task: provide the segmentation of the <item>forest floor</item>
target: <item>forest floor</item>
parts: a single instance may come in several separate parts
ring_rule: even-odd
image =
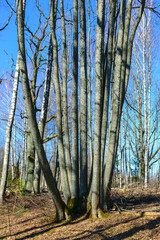
[[[112,240],[135,239],[147,240],[151,239],[160,240],[160,189],[151,188],[147,190],[140,188],[133,188],[131,189],[126,189],[120,190],[116,189],[112,189],[112,198],[114,201],[114,208],[111,212],[107,213],[106,217],[102,219],[94,219],[86,218],[85,215],[77,216],[69,222],[65,222],[58,223],[54,222],[55,210],[53,203],[48,194],[43,194],[35,196],[31,195],[23,196],[8,191],[4,205],[0,207],[0,239],[6,239],[10,240],[15,239],[50,239],[60,240],[69,239],[92,239],[99,240],[105,239]]]

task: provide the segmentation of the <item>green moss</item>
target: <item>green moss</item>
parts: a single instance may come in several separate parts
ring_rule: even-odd
[[[24,210],[27,209],[27,206],[25,202],[23,202],[22,207]]]
[[[104,210],[100,209],[100,213],[102,218],[107,218],[105,219],[111,218],[111,216],[103,211]]]
[[[19,185],[19,193],[23,196],[25,196],[25,185],[20,182]]]
[[[87,212],[91,210],[92,209],[91,202],[88,202],[87,207]]]
[[[86,216],[87,218],[92,219],[92,207],[90,202],[87,206],[87,212]]]
[[[88,206],[87,213],[88,218],[92,220],[100,218],[105,218],[106,219],[111,218],[111,215],[110,215],[106,213],[101,209],[100,208],[97,212],[97,217],[93,217],[92,212],[92,208],[91,204]]]
[[[69,212],[67,205],[64,210],[64,215],[65,213],[64,219],[60,220],[57,216],[57,214],[52,218],[51,223],[58,222],[62,223],[66,221],[71,221],[71,216]]]
[[[73,199],[69,199],[68,203],[67,204],[68,209],[73,209],[74,208],[76,199],[75,198]]]
[[[53,228],[49,230],[49,233],[52,233],[56,230]]]

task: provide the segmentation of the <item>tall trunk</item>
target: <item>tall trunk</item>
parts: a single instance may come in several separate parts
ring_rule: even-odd
[[[114,81],[111,105],[111,113],[109,130],[108,137],[108,142],[105,161],[104,176],[104,181],[103,192],[104,196],[103,203],[104,209],[110,208],[109,204],[108,200],[110,201],[109,199],[111,183],[116,155],[116,145],[117,133],[117,129],[119,129],[119,121],[120,95],[120,90],[121,70],[122,54],[123,42],[124,22],[124,12],[126,7],[125,2],[124,0],[121,1],[120,14],[119,27],[117,43],[117,50],[115,58],[115,66],[116,64],[114,71]]]
[[[66,33],[66,28],[65,24],[64,13],[63,0],[60,0],[61,12],[62,31],[63,50],[63,116],[64,122],[63,120],[65,139],[65,148],[66,162],[66,166],[68,177],[70,188],[71,190],[71,184],[72,172],[71,159],[70,146],[69,135],[68,116],[68,106],[67,87],[67,52]]]
[[[126,145],[126,131],[127,131],[124,121],[125,121],[124,118],[124,113],[122,113],[122,117],[123,131],[123,138],[124,142],[123,149],[124,157],[125,171],[125,183],[128,188],[128,165],[127,160]]]
[[[28,133],[27,138],[27,152],[26,161],[27,159],[26,168],[26,182],[25,189],[30,192],[34,191],[33,190],[34,171],[35,161],[35,148],[32,135],[31,133],[32,132]]]
[[[78,151],[78,0],[73,0],[73,48],[73,69],[72,88],[72,182],[71,186],[72,186],[71,192],[71,196],[73,199],[78,197],[79,193],[79,170]]]
[[[10,150],[10,155],[11,167],[12,181],[14,178],[14,166],[13,168],[14,164],[14,163],[13,159],[14,161],[13,156],[13,150],[12,139],[11,137],[11,141],[10,145],[11,143]]]
[[[130,26],[131,10],[132,1],[127,1],[127,9],[126,7],[126,3],[122,0],[121,3],[119,26],[117,45],[117,50],[115,59],[114,80],[113,92],[111,104],[111,114],[109,131],[108,138],[108,144],[107,148],[105,165],[104,174],[104,209],[110,208],[110,190],[112,179],[115,160],[117,152],[118,141],[120,122],[122,110],[129,79],[130,68],[131,62],[132,50],[135,33],[141,19],[145,4],[145,0],[142,1],[135,21],[130,31]],[[125,28],[124,27],[124,23],[125,13],[126,11]],[[128,40],[128,38],[130,32],[130,36]],[[122,42],[124,37],[124,43]]]
[[[22,0],[17,0],[17,22],[18,44],[18,49],[20,57],[20,71],[22,83],[23,92],[23,96],[25,103],[26,110],[28,118],[32,136],[33,136],[34,143],[41,165],[45,179],[56,207],[57,217],[60,221],[61,220],[65,218],[65,205],[61,198],[56,186],[56,183],[54,179],[47,160],[43,145],[43,142],[39,132],[35,114],[35,111],[32,100],[31,95],[28,76],[27,71],[26,61],[25,50],[24,27],[24,12],[25,14],[24,1]]]
[[[92,188],[91,205],[92,203],[92,216],[95,217],[100,217],[100,185],[101,181],[100,177],[101,173],[101,131],[102,109],[102,94],[103,72],[102,65],[103,54],[102,50],[104,49],[102,47],[104,39],[103,36],[104,21],[103,23],[104,17],[104,10],[105,2],[104,0],[100,0],[98,4],[97,22],[96,39],[96,47],[95,68],[95,80],[96,78],[95,87],[95,103],[94,124],[94,154],[93,167]]]
[[[147,142],[147,146],[146,151],[147,149],[148,167],[148,180],[149,178],[149,158],[150,152],[149,154],[150,138],[150,126],[151,118],[150,120],[151,116],[151,64],[152,60],[151,49],[151,41],[150,36],[151,30],[150,26],[151,22],[150,24],[151,18],[151,13],[149,10],[149,19],[148,36],[148,59],[149,57],[148,62],[148,131]],[[152,5],[152,0],[151,2],[151,7]]]
[[[124,78],[125,76],[125,90],[124,92],[126,93],[128,85],[130,70],[132,56],[132,52],[133,44],[134,39],[137,28],[141,20],[145,5],[146,0],[142,0],[141,3],[137,16],[130,32],[130,35],[128,43],[128,47],[126,63],[126,68]],[[124,101],[125,94],[124,93],[122,104]]]
[[[18,86],[20,70],[19,65],[19,54],[18,56],[16,66],[15,74],[14,79],[13,91],[12,95],[11,106],[9,114],[9,116],[6,131],[6,137],[4,151],[3,161],[2,174],[0,186],[0,202],[2,203],[3,201],[6,189],[7,180],[8,174],[9,160],[10,152],[11,136],[13,123],[15,114],[17,99]]]
[[[143,152],[143,134],[142,117],[142,99],[140,85],[140,72],[139,59],[139,55],[137,54],[135,49],[134,48],[134,52],[136,55],[136,61],[137,77],[136,75],[137,81],[136,87],[137,89],[137,99],[138,115],[138,154],[139,170],[139,177],[140,183],[142,180],[142,168]]]
[[[39,53],[42,51],[41,46],[44,39],[46,35],[46,29],[48,25],[48,19],[45,24],[44,26],[43,24],[43,29],[41,29],[41,35],[37,37],[37,33],[38,33],[41,27],[41,15],[42,17],[41,13],[39,19],[39,24],[37,30],[36,29],[35,33],[31,33],[30,43],[31,41],[30,47],[32,54],[32,60],[33,72],[31,81],[31,92],[32,100],[35,108],[36,110],[36,103],[38,90],[36,94],[36,88],[38,76],[39,69],[41,65],[42,61],[42,54]],[[32,158],[27,157],[27,163],[29,171],[28,173],[27,171],[27,179],[29,179],[29,182],[26,182],[26,186],[27,190],[32,191],[34,187],[33,188],[34,173],[41,171],[37,169],[40,167],[36,166],[36,169],[35,168],[35,164],[37,165],[37,164],[38,160],[36,158],[36,164],[35,162],[35,149],[34,144],[31,148],[31,144],[29,144],[28,153],[28,154],[32,155]],[[30,139],[31,141],[32,144],[33,142],[32,136],[31,135],[28,139],[28,143]],[[34,45],[34,49],[33,51],[32,44]],[[29,153],[30,149],[32,151]],[[36,45],[34,42],[35,39]],[[30,32],[28,29],[27,30]],[[32,183],[31,181],[32,178]],[[33,154],[34,152],[34,156]]]
[[[85,4],[85,0],[79,0],[80,21],[80,80],[81,84],[80,93],[80,196],[86,196],[88,191],[88,175],[87,150],[87,65],[86,44],[86,27]]]
[[[121,104],[120,113],[119,113],[121,116],[121,113],[125,96],[125,81],[126,69],[128,68],[127,63],[128,46],[129,38],[130,27],[131,19],[132,2],[132,0],[128,0],[127,5],[126,14],[124,30],[123,48],[122,57],[122,61],[121,78],[121,94],[120,98]]]
[[[131,163],[131,148],[129,146],[129,179],[130,185],[132,182],[132,176]]]
[[[58,48],[55,30],[55,25],[54,12],[56,11],[54,0],[51,0],[50,3],[50,22],[51,30],[53,45],[53,50],[54,70],[54,78],[56,97],[56,107],[57,117],[56,117],[58,140],[58,153],[60,166],[61,182],[62,189],[64,196],[66,204],[70,198],[71,197],[70,192],[68,177],[66,167],[64,151],[63,139],[62,126],[62,112],[61,93],[59,81],[58,66]]]
[[[16,121],[14,116],[14,126],[13,139],[14,144],[13,151],[13,166],[11,167],[15,168],[13,167],[16,166]],[[14,171],[13,169],[13,172],[12,178],[13,180],[15,176]]]
[[[129,179],[129,183],[132,183],[132,178],[131,163],[131,152],[130,145],[128,148],[128,169]],[[130,130],[129,119],[129,108],[128,105],[126,111],[127,109],[127,127],[126,131],[128,144],[129,145],[130,139],[130,133],[129,128]]]
[[[117,0],[113,0],[115,1],[110,1],[110,14],[109,18],[108,37],[107,44],[106,48],[104,62],[105,60],[104,69],[104,74],[103,87],[104,95],[102,100],[103,102],[102,122],[101,135],[101,162],[103,168],[104,162],[104,157],[106,142],[107,133],[108,121],[108,114],[109,102],[110,90],[111,74],[113,55],[113,42],[114,34],[115,18],[116,12]]]
[[[148,88],[148,107],[146,102],[146,107],[144,104],[144,107],[146,112],[144,117],[146,117],[147,118],[145,122],[145,141],[146,139],[145,146],[145,187],[148,187],[149,183],[149,152],[150,134],[150,117],[151,113],[150,109],[151,99],[151,42],[150,38],[151,32],[150,28],[151,16],[151,12],[149,11],[148,21],[147,24],[146,29],[147,27],[146,37],[144,34],[144,36],[146,40],[146,46],[147,44],[145,51],[146,49],[145,54],[148,54]],[[150,5],[151,3],[151,7],[152,5],[152,1],[151,1]],[[147,52],[147,46],[148,48],[148,53]],[[144,24],[143,27],[144,28],[145,28]]]
[[[88,29],[89,27],[88,32],[88,106],[89,104],[88,109],[88,125],[89,137],[89,141],[90,157],[90,165],[92,165],[93,159],[93,155],[92,138],[92,94],[91,77],[91,60],[90,43],[90,35],[91,27],[90,10],[90,4],[89,0],[87,1],[88,7],[88,18],[89,24]]]
[[[143,83],[144,99],[144,141],[145,151],[144,155],[145,169],[145,177],[144,181],[145,187],[148,187],[149,180],[148,169],[148,162],[147,145],[148,128],[147,123],[148,119],[147,118],[147,98],[146,81],[146,33],[145,29],[146,27],[145,20],[145,16],[143,16],[143,28],[142,32],[143,40]]]
[[[25,182],[25,167],[26,161],[25,163],[26,150],[25,152],[26,148],[26,120],[24,117],[24,122],[23,137],[23,146],[22,155],[21,162],[20,177],[20,181],[23,186]]]
[[[121,143],[121,131],[120,129],[119,138],[119,158],[120,164],[119,162],[120,170],[120,175],[119,184],[120,190],[122,187],[122,156]]]
[[[41,115],[39,121],[38,126],[42,140],[43,138],[44,132],[46,119],[47,117],[48,104],[50,91],[51,79],[52,66],[53,58],[53,49],[52,40],[51,36],[50,36],[48,52],[48,57],[46,69],[46,73],[44,90],[42,104],[41,111]],[[36,193],[40,193],[40,181],[41,169],[40,164],[37,153],[36,152],[35,159],[34,178],[33,186],[35,194]]]

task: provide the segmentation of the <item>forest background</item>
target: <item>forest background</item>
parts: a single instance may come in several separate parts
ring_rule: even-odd
[[[65,157],[66,167],[70,171],[69,164],[73,165],[73,157],[66,154],[73,155],[73,148],[79,152],[79,168],[80,180],[78,177],[80,191],[78,195],[86,197],[92,188],[92,181],[102,184],[102,190],[105,184],[100,179],[107,175],[109,184],[106,188],[110,190],[114,172],[115,179],[114,184],[121,187],[138,180],[148,186],[149,180],[157,177],[159,173],[159,160],[160,156],[159,137],[159,53],[159,7],[158,2],[149,0],[145,2],[145,9],[135,35],[132,51],[132,62],[128,86],[122,86],[123,95],[113,101],[117,85],[121,90],[120,79],[114,86],[114,74],[119,74],[116,68],[118,61],[118,43],[122,46],[125,40],[118,42],[119,29],[123,28],[124,20],[131,3],[132,11],[130,19],[130,28],[128,32],[129,37],[141,4],[137,1],[127,1],[127,9],[124,1],[113,1],[113,5],[107,1],[79,1],[78,38],[77,61],[74,50],[74,23],[73,2],[64,0],[64,19],[62,8],[62,1],[58,2],[57,21],[52,26],[49,22],[51,18],[50,12],[51,4],[40,1],[26,1],[24,30],[26,47],[25,52],[32,97],[37,113],[37,122],[40,118],[46,71],[50,35],[52,31],[52,40],[56,36],[57,44],[57,50],[53,53],[54,64],[56,60],[54,57],[58,55],[57,67],[59,87],[63,96],[63,111],[60,121],[56,122],[57,117],[56,102],[58,102],[56,91],[58,92],[55,81],[51,81],[51,86],[47,118],[54,118],[46,126],[44,131],[45,151],[53,173],[58,170],[56,162],[60,159],[57,150],[58,143],[57,136],[58,130],[57,124],[63,119],[61,141],[64,142]],[[1,136],[0,140],[1,154],[1,168],[2,166],[4,144],[6,140],[6,128],[10,110],[18,51],[17,27],[16,8],[13,2],[8,4],[2,0],[0,4],[2,20],[0,25],[4,26],[11,14],[13,15],[5,29],[0,32],[1,51],[0,68],[1,81],[0,88],[1,105],[0,118],[0,126]],[[13,180],[15,176],[15,167],[19,166],[21,180],[28,191],[33,191],[33,185],[32,181],[35,165],[32,161],[28,162],[28,154],[32,155],[35,149],[31,149],[35,140],[27,140],[30,132],[23,98],[21,82],[20,81],[11,141],[10,156],[10,167]],[[114,132],[110,129],[113,110],[117,100],[117,115],[115,130],[120,123],[119,140],[110,141],[114,145],[113,152],[110,162],[106,168],[110,169],[110,173],[105,173],[105,164],[107,165],[107,146],[109,146],[109,132]],[[77,139],[78,146],[74,147],[73,132],[73,82],[74,62],[78,61],[77,82],[77,117],[79,135]],[[101,102],[102,98],[99,96],[104,94],[106,84],[101,82],[110,59],[109,88],[108,100],[96,111],[97,101]],[[112,40],[112,49],[107,49],[109,29],[109,23],[113,11],[115,15]],[[108,110],[102,111],[108,113],[104,132],[99,123],[104,120],[97,119],[106,103],[108,104]],[[97,160],[95,171],[92,164],[98,157],[94,155],[100,151],[95,149],[95,142],[99,142],[99,136],[102,140],[100,148],[104,145],[101,154],[101,160]],[[98,40],[101,47],[100,61],[107,59],[101,64],[96,62]],[[97,22],[100,17],[105,19],[98,39]],[[66,77],[67,97],[65,93],[64,75]],[[121,59],[119,72],[122,74],[123,63]],[[96,66],[98,65],[101,77],[97,76]],[[66,192],[66,203],[70,197]],[[64,138],[68,135],[69,142]],[[87,181],[88,189],[84,188]],[[66,33],[66,43],[63,42]],[[123,104],[118,106],[121,99]],[[36,83],[33,82],[36,74]],[[66,122],[69,127],[64,127]],[[92,198],[92,203],[97,201]],[[65,34],[63,27],[63,22],[65,27]],[[119,54],[123,57],[123,51]],[[95,132],[99,127],[99,133]],[[58,187],[64,190],[64,186]],[[102,133],[106,134],[103,139]],[[32,168],[31,173],[27,170]],[[101,67],[105,70],[101,72]],[[100,78],[100,82],[95,81]],[[104,191],[99,189],[99,193]],[[101,92],[97,93],[99,88]],[[67,152],[69,148],[71,153]],[[119,110],[123,107],[123,111]]]

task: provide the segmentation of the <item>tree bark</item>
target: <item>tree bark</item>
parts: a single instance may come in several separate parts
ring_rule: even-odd
[[[88,171],[87,150],[87,65],[86,44],[86,27],[85,4],[85,0],[79,0],[80,21],[80,80],[81,84],[80,91],[80,195],[81,197],[85,196],[86,198],[88,191]]]
[[[125,126],[124,120],[125,122],[124,117],[124,113],[122,113],[122,118],[123,132],[123,139],[124,143],[123,148],[124,159],[125,169],[125,183],[127,188],[128,186],[128,166],[127,157],[126,142],[126,138],[127,126]]]
[[[102,94],[103,72],[102,65],[103,53],[103,45],[104,37],[103,39],[104,25],[104,10],[105,2],[104,0],[100,0],[98,4],[97,22],[96,39],[96,48],[95,69],[95,80],[96,78],[95,87],[96,91],[95,92],[95,103],[94,124],[94,153],[93,168],[92,187],[91,191],[92,191],[91,201],[92,209],[92,217],[96,218],[101,216],[100,205],[100,188],[101,178],[100,180],[101,172],[101,132],[102,110]]]
[[[15,73],[14,80],[13,90],[11,104],[11,109],[10,109],[8,121],[6,131],[6,139],[5,143],[3,161],[2,174],[0,186],[0,203],[2,203],[4,199],[6,188],[8,173],[9,162],[10,152],[11,136],[13,123],[15,115],[16,105],[17,101],[17,97],[19,78],[20,71],[19,64],[19,56],[18,54],[17,60]]]
[[[116,64],[114,71],[114,81],[112,97],[111,104],[111,113],[109,130],[108,137],[108,142],[105,161],[104,173],[103,200],[103,206],[105,210],[109,208],[110,208],[110,190],[113,172],[114,165],[116,156],[116,149],[117,131],[119,128],[119,122],[121,121],[118,121],[119,117],[120,99],[120,86],[121,74],[122,54],[123,44],[124,24],[124,12],[126,7],[125,5],[125,1],[121,0],[120,14],[119,27],[117,43],[117,50],[115,58],[115,66]]]
[[[142,16],[145,4],[145,0],[142,1],[135,21],[133,25],[131,31],[130,28],[131,8],[132,2],[130,1],[127,2],[127,9],[126,7],[126,3],[122,0],[121,3],[119,26],[117,45],[117,50],[115,59],[114,80],[113,91],[111,105],[111,111],[110,124],[108,138],[108,143],[105,162],[104,177],[104,209],[110,208],[110,191],[115,161],[116,156],[117,152],[118,140],[120,124],[121,115],[122,113],[122,109],[128,84],[130,69],[132,52],[133,42],[136,30],[138,26]],[[129,38],[129,31],[131,36]],[[125,20],[125,27],[124,24],[124,18]],[[122,42],[124,38],[124,43]]]
[[[89,24],[88,29],[89,27],[88,34],[88,124],[89,138],[89,142],[90,158],[90,164],[92,167],[93,157],[93,152],[92,141],[93,143],[92,134],[92,91],[91,74],[91,59],[90,42],[91,38],[90,40],[91,24],[90,10],[91,12],[90,8],[90,4],[89,0],[87,1],[88,5],[88,18]]]
[[[151,70],[152,61],[151,46],[151,35],[150,37],[151,31],[151,25],[150,27],[151,21],[151,13],[149,10],[149,21],[148,26],[149,24],[148,31],[148,130],[147,143],[146,152],[147,150],[148,166],[148,184],[149,182],[149,158],[150,154],[149,150],[150,144],[150,131],[151,115],[151,72],[152,68]],[[151,2],[151,7],[152,5],[152,0]]]
[[[23,123],[24,121],[23,136],[23,150],[21,159],[21,163],[20,176],[20,182],[24,187],[25,181],[25,172],[26,156],[26,118],[24,118],[24,119]]]
[[[61,12],[62,33],[63,49],[63,119],[65,139],[65,148],[66,162],[66,166],[68,177],[69,185],[71,190],[72,179],[71,181],[72,175],[71,156],[70,149],[69,133],[68,118],[68,106],[67,87],[67,51],[66,32],[66,28],[65,24],[64,13],[63,0],[60,0]]]
[[[52,197],[56,207],[57,217],[58,220],[61,220],[65,218],[65,205],[61,198],[56,186],[56,183],[54,179],[47,160],[43,145],[43,142],[39,132],[35,114],[35,110],[33,104],[30,90],[26,63],[24,33],[24,16],[25,10],[24,1],[22,0],[17,0],[17,23],[18,45],[18,49],[20,57],[20,71],[22,83],[23,92],[23,96],[25,103],[26,110],[33,139],[36,150],[37,153],[40,160],[44,176]]]
[[[121,131],[120,129],[119,138],[119,160],[120,164],[119,162],[120,169],[120,173],[119,184],[120,190],[122,187],[122,156],[121,143]]]
[[[44,132],[47,115],[48,106],[50,90],[51,80],[52,67],[53,57],[53,47],[51,35],[50,36],[48,52],[48,57],[46,69],[46,73],[44,90],[42,104],[41,111],[41,115],[38,124],[39,131],[42,138],[43,139]],[[41,172],[40,161],[39,161],[37,153],[36,152],[35,158],[34,177],[33,188],[35,193],[40,193],[40,178]]]
[[[54,70],[54,78],[56,97],[56,107],[57,117],[56,117],[58,140],[58,153],[60,166],[61,182],[62,189],[64,196],[66,204],[67,203],[71,197],[69,184],[67,172],[66,167],[64,151],[63,137],[62,128],[62,112],[61,93],[59,81],[58,68],[58,49],[56,36],[55,29],[55,24],[54,13],[56,10],[54,5],[54,0],[51,0],[50,3],[50,22],[51,30],[53,45],[53,50]]]
[[[104,91],[103,101],[102,123],[101,134],[101,161],[102,167],[103,169],[104,161],[104,157],[106,142],[107,133],[108,121],[108,115],[109,103],[110,89],[111,75],[113,55],[113,40],[114,36],[115,18],[116,12],[117,0],[113,0],[115,1],[110,1],[110,11],[109,22],[108,37],[105,55],[104,62],[105,60],[104,69],[104,78],[103,87]]]
[[[72,174],[71,195],[72,199],[77,198],[78,198],[79,194],[79,166],[78,147],[78,0],[73,0],[73,69],[72,88]]]
[[[33,190],[34,173],[35,159],[35,149],[33,140],[31,132],[27,134],[27,152],[26,161],[27,159],[26,168],[26,179],[25,190],[29,191],[27,192],[32,192]]]

